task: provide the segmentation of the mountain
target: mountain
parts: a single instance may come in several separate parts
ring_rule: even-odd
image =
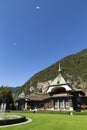
[[[15,93],[15,90],[17,93],[17,90],[21,87],[10,87],[10,91],[11,89],[12,93]]]
[[[26,93],[24,94],[37,93],[45,93],[45,92],[47,88],[51,82],[58,74],[58,69],[59,63],[60,63],[63,75],[67,82],[69,82],[72,86],[73,87],[80,89],[86,89],[87,87],[87,49],[85,49],[75,54],[67,56],[68,57],[65,57],[59,61],[58,61],[47,68],[37,73],[33,76],[18,89],[17,88],[16,95],[17,95],[23,91]]]

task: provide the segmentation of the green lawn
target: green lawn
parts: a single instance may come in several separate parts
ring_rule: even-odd
[[[0,128],[0,130],[87,130],[87,116],[83,115],[72,115],[74,116],[68,115],[52,114],[42,114],[34,113],[36,114],[32,113],[19,113],[20,115],[24,115],[32,119],[32,122],[27,124],[16,126],[14,126],[6,128]]]

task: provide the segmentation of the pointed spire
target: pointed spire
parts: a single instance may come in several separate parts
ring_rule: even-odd
[[[60,62],[59,64],[59,68],[58,72],[61,72]]]

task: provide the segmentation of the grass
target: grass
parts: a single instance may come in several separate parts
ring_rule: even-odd
[[[72,115],[74,116],[68,115],[52,114],[46,114],[34,113],[36,114],[32,113],[16,113],[14,114],[19,114],[25,116],[26,116],[32,119],[33,121],[30,123],[22,125],[9,127],[7,128],[0,128],[0,130],[87,130],[87,116],[83,115]]]

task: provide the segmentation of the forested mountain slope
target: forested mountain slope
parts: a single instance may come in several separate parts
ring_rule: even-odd
[[[37,73],[33,76],[18,89],[17,88],[16,94],[18,94],[23,90],[26,94],[35,93],[37,92],[44,93],[49,85],[50,82],[56,77],[58,73],[58,69],[59,63],[60,63],[63,75],[67,82],[69,82],[73,87],[77,88],[86,89],[87,87],[87,49],[83,50],[82,51],[72,55],[70,55],[66,57],[65,57],[59,61],[58,61],[47,68]]]

